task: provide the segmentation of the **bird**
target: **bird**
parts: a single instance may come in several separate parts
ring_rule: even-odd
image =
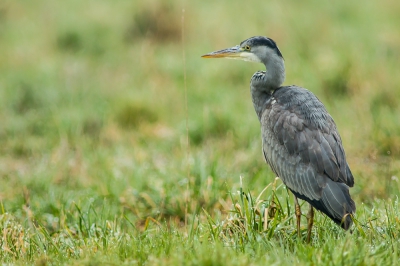
[[[352,224],[352,218],[356,210],[356,206],[349,192],[349,188],[354,186],[354,178],[346,159],[344,148],[335,122],[322,103],[310,90],[294,85],[282,86],[286,76],[284,59],[275,41],[268,37],[260,36],[255,36],[242,41],[239,45],[205,54],[202,58],[227,58],[265,64],[266,70],[254,72],[250,82],[250,91],[253,105],[261,127],[262,149],[265,160],[273,171],[293,194],[298,237],[301,237],[300,221],[302,214],[298,199],[304,200],[309,203],[309,210],[306,216],[307,220],[307,242],[310,242],[314,220],[314,208],[326,215],[343,229],[348,230]]]

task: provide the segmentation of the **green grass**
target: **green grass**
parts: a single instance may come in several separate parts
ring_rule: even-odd
[[[0,259],[3,264],[70,265],[126,264],[136,265],[399,265],[400,234],[399,185],[400,169],[400,76],[398,70],[400,55],[400,5],[398,1],[338,1],[331,3],[313,0],[298,2],[284,0],[268,2],[198,1],[47,1],[4,1],[0,3],[0,247]],[[302,239],[297,238],[292,196],[266,165],[262,157],[259,125],[250,100],[248,83],[251,76],[261,65],[223,60],[203,60],[199,56],[214,50],[232,46],[253,35],[266,35],[276,40],[286,60],[287,76],[286,84],[296,84],[310,89],[322,100],[337,123],[356,183],[351,193],[358,207],[351,233],[346,233],[321,214],[317,213],[311,244],[305,244],[306,218],[302,219]],[[183,50],[186,56],[187,112],[185,98]],[[181,37],[182,9],[184,9],[184,46]]]

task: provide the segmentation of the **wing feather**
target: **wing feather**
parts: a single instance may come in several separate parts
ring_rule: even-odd
[[[335,123],[322,104],[311,92],[299,87],[290,87],[290,91],[278,89],[273,96],[277,100],[264,111],[261,118],[264,155],[274,172],[293,190],[312,199],[320,198],[328,178],[335,182],[340,182],[351,186],[354,182],[346,160],[340,137],[337,131]]]

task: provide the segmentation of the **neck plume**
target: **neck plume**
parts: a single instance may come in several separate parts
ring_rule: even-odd
[[[273,92],[281,86],[285,79],[285,68],[283,58],[279,56],[273,56],[263,62],[267,70],[266,72],[262,71],[257,72],[253,75],[250,86],[253,104],[259,120],[261,120],[262,113],[265,108],[268,101],[272,99]]]

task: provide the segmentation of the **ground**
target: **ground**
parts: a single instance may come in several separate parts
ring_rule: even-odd
[[[400,54],[400,2],[390,0],[361,2],[352,0],[330,3],[313,0],[297,2],[289,1],[148,1],[17,1],[5,0],[0,3],[0,197],[1,261],[6,264],[67,265],[75,264],[150,265],[343,265],[394,265],[399,263],[400,212],[398,198],[400,187],[400,78],[398,74]],[[232,46],[253,35],[266,35],[276,41],[285,59],[287,74],[286,85],[294,84],[305,87],[317,95],[336,121],[355,180],[351,193],[357,205],[354,225],[348,233],[317,212],[311,244],[305,244],[306,218],[302,218],[302,239],[297,238],[293,202],[293,197],[265,163],[262,156],[259,124],[250,99],[249,79],[256,70],[262,70],[262,65],[236,61],[200,59],[201,54]],[[303,213],[307,212],[307,204],[303,204]]]

